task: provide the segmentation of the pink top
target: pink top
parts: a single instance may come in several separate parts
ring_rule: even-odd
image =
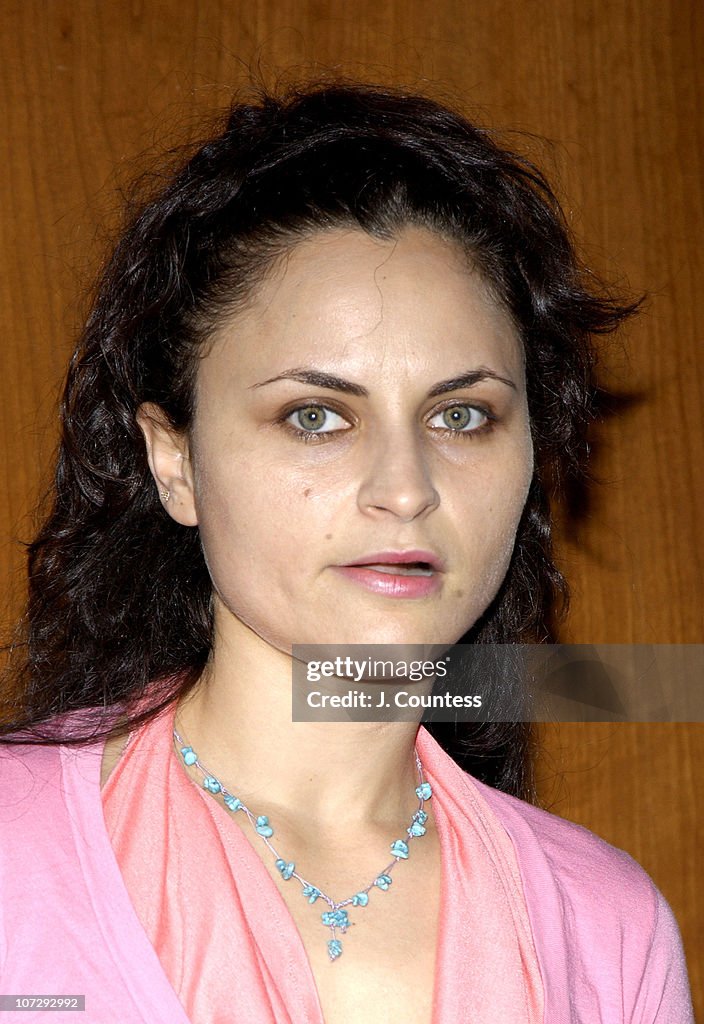
[[[681,939],[670,907],[644,871],[628,856],[582,828],[485,786],[464,773],[424,729],[419,731],[419,752],[440,797],[434,808],[442,843],[444,936],[460,934],[460,947],[442,950],[434,1024],[468,1018],[457,997],[463,973],[471,968],[461,914],[452,909],[459,900],[468,910],[475,895],[462,870],[462,849],[470,828],[485,838],[509,908],[521,905],[511,894],[512,869],[494,842],[496,818],[509,836],[517,861],[542,982],[544,1024],[694,1024]],[[103,742],[81,747],[0,747],[0,993],[20,995],[86,995],[86,1012],[62,1011],[63,1024],[190,1024],[189,1019],[132,904],[106,828],[99,786]],[[276,986],[309,1005],[296,1019],[302,1024],[319,1019],[302,944],[284,911],[285,904],[263,864],[249,854],[251,873],[242,885],[261,884],[256,896],[267,900],[280,921],[277,957]],[[256,966],[259,976],[246,981],[249,992],[276,991],[266,973],[267,937],[261,930],[250,938],[257,957],[248,961],[247,974]],[[22,1022],[54,1022],[54,1011],[23,1011]],[[255,1020],[252,1013],[234,1006],[236,1019]],[[520,911],[516,921],[516,942],[520,942]],[[444,870],[453,863],[461,868],[456,874]],[[227,815],[217,805],[207,814]],[[150,858],[144,870],[158,867]],[[242,922],[248,910],[242,902]]]
[[[134,735],[102,792],[107,827],[131,900],[169,979],[194,1024],[231,1021],[233,1009],[233,971],[223,969],[223,950],[226,963],[237,965],[236,1009],[248,1020],[269,1024],[323,1023],[323,1017],[310,964],[297,928],[278,887],[288,885],[301,889],[299,881],[275,880],[245,834],[230,820],[231,812],[186,775],[173,746],[173,708]],[[427,806],[435,820],[441,847],[441,908],[432,1021],[441,1024],[471,1020],[475,1024],[538,1024],[543,1018],[542,985],[517,863],[509,837],[493,814],[479,802],[461,810],[445,776],[445,754],[422,728],[417,746],[433,795]],[[362,933],[343,938],[343,946],[364,941]],[[388,894],[371,892],[371,900],[393,899],[393,884]],[[271,852],[253,835],[267,860],[273,862]],[[349,908],[351,921],[365,913],[362,908]],[[321,923],[320,942],[325,943],[331,934]],[[391,857],[381,849],[379,871]],[[317,904],[309,913],[316,916],[327,907]]]

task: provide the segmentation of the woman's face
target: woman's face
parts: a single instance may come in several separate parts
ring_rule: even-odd
[[[378,241],[357,230],[336,230],[318,234],[298,245],[263,285],[247,308],[224,325],[198,366],[195,415],[182,465],[184,480],[167,506],[180,522],[197,523],[215,590],[217,630],[250,630],[282,651],[297,643],[451,643],[457,641],[489,605],[506,573],[533,469],[522,352],[513,325],[455,246],[424,230],[408,228],[394,241]],[[414,553],[413,559],[437,561],[432,571],[389,570],[384,555]],[[343,568],[361,560],[378,568]]]

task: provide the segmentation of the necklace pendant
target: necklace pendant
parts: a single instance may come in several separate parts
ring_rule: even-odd
[[[333,937],[328,942],[328,951],[331,962],[335,960],[342,955],[343,950],[341,941],[336,936],[336,928],[345,933],[350,924],[348,917],[347,911],[339,907],[330,911],[322,912],[321,917],[323,924],[331,928]]]
[[[323,912],[321,918],[324,925],[334,928],[338,928],[344,933],[349,926],[348,914],[346,910],[342,909],[335,909],[337,910]]]

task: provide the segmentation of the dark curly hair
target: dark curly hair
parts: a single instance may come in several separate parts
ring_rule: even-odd
[[[15,662],[6,680],[11,719],[3,724],[3,742],[85,742],[114,730],[118,709],[124,730],[142,723],[196,684],[211,651],[211,585],[197,531],[180,527],[164,512],[152,483],[135,411],[142,402],[158,403],[178,431],[190,427],[198,352],[220,323],[247,299],[278,257],[312,232],[350,225],[382,239],[394,238],[406,225],[422,226],[460,244],[512,318],[524,346],[535,470],[508,573],[490,607],[460,642],[482,645],[546,640],[546,613],[558,601],[567,602],[567,587],[552,558],[549,486],[582,474],[587,454],[586,433],[596,397],[594,335],[614,330],[636,307],[617,302],[580,267],[558,203],[542,174],[528,160],[498,145],[492,134],[428,98],[367,85],[340,83],[308,87],[233,105],[223,130],[203,144],[129,223],[103,272],[83,335],[71,361],[61,407],[62,430],[51,510],[29,550],[29,597],[24,639],[14,645]],[[529,792],[528,729],[522,723],[429,724],[430,730],[460,765],[491,784],[522,796]]]

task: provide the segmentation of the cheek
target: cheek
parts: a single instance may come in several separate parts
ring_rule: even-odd
[[[213,581],[218,588],[229,586],[235,581],[246,586],[265,565],[290,565],[297,550],[309,543],[319,532],[321,509],[309,481],[298,481],[277,470],[260,467],[254,459],[222,462],[196,474],[195,486],[196,502],[201,541]]]
[[[507,460],[506,467],[496,479],[491,496],[501,528],[508,540],[512,540],[516,533],[530,489],[534,474],[534,462],[532,444],[530,438],[527,434],[516,447],[511,458]]]
[[[517,533],[533,477],[533,465],[532,446],[520,445],[512,458],[505,462],[501,470],[490,476],[484,476],[469,518],[474,520],[474,538],[473,545],[477,564],[482,566],[481,574],[485,588],[495,594],[507,572],[514,548]]]

